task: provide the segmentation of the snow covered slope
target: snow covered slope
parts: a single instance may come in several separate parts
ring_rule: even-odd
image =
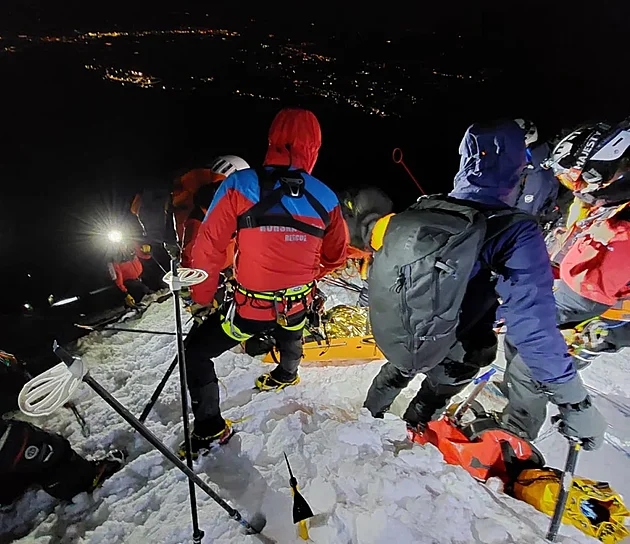
[[[264,534],[282,544],[299,542],[291,518],[291,499],[283,451],[288,455],[301,488],[317,516],[311,520],[310,538],[316,543],[365,544],[389,543],[464,544],[543,543],[549,519],[528,505],[494,492],[474,481],[462,468],[446,465],[436,448],[411,446],[406,442],[404,424],[398,419],[373,420],[361,406],[373,376],[379,371],[380,362],[350,367],[306,368],[301,371],[302,383],[277,393],[253,393],[254,378],[271,367],[244,354],[228,353],[216,359],[217,372],[223,384],[222,401],[224,415],[230,419],[249,418],[238,425],[239,432],[228,445],[202,461],[196,470],[246,515],[261,508],[269,519]],[[65,410],[36,423],[65,435],[81,453],[90,456],[112,448],[125,448],[129,454],[128,464],[91,497],[83,493],[70,504],[59,504],[41,491],[30,491],[13,509],[0,515],[0,544],[22,536],[21,543],[168,544],[190,542],[191,528],[187,480],[85,386],[76,400],[91,427],[92,435],[85,440],[70,413]],[[92,375],[138,416],[175,354],[174,337],[119,333],[94,333],[80,341],[79,352],[90,367]],[[152,431],[172,448],[183,438],[177,376],[173,376],[147,422]],[[241,534],[238,525],[199,490],[198,495],[201,528],[207,533],[204,541],[228,544],[258,541]],[[172,306],[169,301],[151,306],[136,326],[145,329],[173,331]],[[572,527],[563,527],[560,542],[567,544],[594,542]],[[346,291],[333,291],[328,304],[349,302]],[[612,383],[596,385],[626,397],[627,387]]]

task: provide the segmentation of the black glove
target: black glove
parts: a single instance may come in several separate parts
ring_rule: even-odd
[[[559,430],[563,435],[580,440],[585,450],[596,450],[603,444],[607,423],[596,407],[592,405],[591,399],[580,378],[577,374],[572,380],[562,384],[543,384],[544,388],[550,396],[552,401],[559,406],[560,415],[557,419],[559,423]]]
[[[164,248],[168,254],[171,258],[172,259],[179,262],[181,253],[179,246],[176,244],[164,242]]]

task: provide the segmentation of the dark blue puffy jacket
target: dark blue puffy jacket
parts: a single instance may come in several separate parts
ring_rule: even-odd
[[[553,280],[550,263],[542,234],[534,221],[522,221],[512,226],[484,246],[481,258],[500,274],[496,289],[502,300],[501,315],[505,318],[508,329],[507,338],[516,348],[537,381],[552,383],[565,383],[575,376],[575,366],[556,324],[555,302],[552,290]],[[521,173],[526,163],[524,133],[513,120],[491,127],[474,124],[468,129],[460,146],[461,163],[450,197],[482,203],[489,208],[514,206]]]
[[[546,214],[552,210],[556,203],[559,187],[559,183],[555,177],[552,170],[543,168],[540,164],[548,158],[550,152],[549,146],[545,143],[529,149],[528,164],[522,174],[523,180],[515,206],[521,210],[536,216],[541,216]]]

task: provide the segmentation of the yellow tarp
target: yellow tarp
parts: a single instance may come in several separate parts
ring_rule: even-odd
[[[606,483],[577,477],[573,480],[562,522],[573,525],[588,535],[596,538],[606,544],[614,544],[621,541],[630,534],[624,525],[625,519],[630,514],[619,495]],[[549,515],[553,514],[560,485],[560,472],[550,469],[530,469],[522,472],[514,485],[514,496],[530,504],[540,511]]]

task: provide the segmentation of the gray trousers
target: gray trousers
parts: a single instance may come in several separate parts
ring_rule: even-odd
[[[506,341],[505,345],[506,369],[503,387],[509,402],[503,412],[503,422],[509,426],[522,433],[531,440],[536,438],[546,418],[549,397],[542,389],[540,384],[532,378],[530,371],[514,347]],[[555,292],[557,320],[559,326],[568,325],[575,325],[605,312],[610,307],[590,300],[573,291],[566,283],[558,281]],[[630,328],[626,326],[617,329],[610,329],[607,341],[615,345],[613,349],[618,348],[617,344],[623,345],[624,332]]]
[[[529,369],[513,346],[506,341],[505,345],[506,371],[504,377],[504,385],[503,389],[508,399],[508,404],[503,411],[502,422],[530,440],[534,440],[537,436],[546,419],[548,398],[546,394],[532,377]]]

